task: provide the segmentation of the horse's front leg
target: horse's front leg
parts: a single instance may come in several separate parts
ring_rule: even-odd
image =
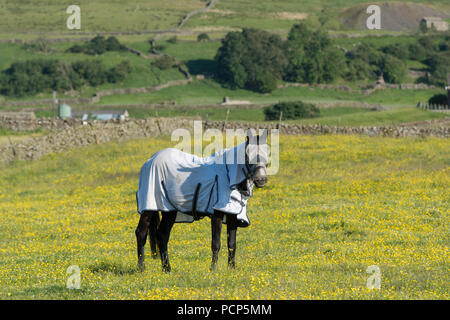
[[[214,270],[216,266],[218,259],[218,254],[220,250],[221,244],[221,232],[224,213],[217,211],[215,211],[213,215],[211,217],[211,222],[212,240],[211,245],[212,253],[212,257],[211,270]]]
[[[145,211],[141,213],[140,219],[138,225],[135,231],[137,242],[138,267],[142,272],[145,268],[144,261],[145,260],[144,253],[144,248],[150,224],[150,221],[153,214],[154,213],[149,211]]]
[[[228,214],[226,219],[227,225],[227,234],[228,256],[228,266],[234,269],[235,267],[235,263],[236,241],[236,236],[238,223],[237,222],[237,215],[232,214]]]
[[[172,227],[176,219],[177,213],[176,211],[174,212],[162,212],[162,218],[157,231],[157,240],[161,258],[163,272],[169,273],[171,270],[168,253],[168,243]]]

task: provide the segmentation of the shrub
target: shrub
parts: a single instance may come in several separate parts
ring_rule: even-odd
[[[91,55],[100,55],[107,51],[121,51],[125,50],[125,46],[120,43],[117,38],[113,37],[109,37],[106,41],[103,36],[97,36],[82,45],[74,45],[66,51],[73,53],[83,53]]]
[[[282,111],[282,119],[288,120],[291,119],[312,118],[320,115],[320,111],[315,105],[302,102],[301,100],[297,102],[283,102],[270,106],[264,108],[265,120],[269,121],[272,120],[279,120]]]
[[[167,42],[172,43],[177,43],[178,39],[177,36],[174,36],[166,40]]]
[[[173,57],[166,55],[163,56],[155,60],[152,64],[154,66],[160,69],[160,70],[164,70],[172,68],[175,66],[176,66],[176,61]]]
[[[117,38],[112,36],[113,37],[109,37],[106,41],[106,51],[121,51],[125,50],[125,46],[120,43]]]
[[[202,33],[198,35],[197,40],[199,42],[209,41],[210,39],[207,33]]]
[[[108,82],[112,83],[116,83],[124,80],[126,77],[131,71],[131,66],[129,62],[127,61],[123,61],[108,71],[107,76]]]
[[[428,103],[432,105],[448,105],[448,98],[446,94],[436,94],[429,99]]]

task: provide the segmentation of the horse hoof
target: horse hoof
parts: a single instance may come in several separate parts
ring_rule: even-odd
[[[138,270],[141,272],[145,271],[145,265],[142,263],[138,263]]]
[[[169,266],[163,266],[162,271],[167,274],[170,274],[171,270],[171,267]]]

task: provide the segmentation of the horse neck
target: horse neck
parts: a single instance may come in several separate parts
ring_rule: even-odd
[[[247,178],[247,168],[245,162],[245,142],[231,149],[226,150],[223,155],[223,160],[225,165],[227,169],[227,173],[230,180],[230,185],[234,185],[241,182]]]

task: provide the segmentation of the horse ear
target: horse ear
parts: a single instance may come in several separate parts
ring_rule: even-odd
[[[268,129],[263,129],[263,131],[261,135],[259,141],[260,139],[260,143],[264,144],[267,143],[268,131]]]
[[[253,136],[253,134],[251,128],[249,128],[247,129],[246,138],[246,142],[248,143],[252,140]]]
[[[247,131],[247,138],[251,138],[253,136],[251,128],[248,128]]]

